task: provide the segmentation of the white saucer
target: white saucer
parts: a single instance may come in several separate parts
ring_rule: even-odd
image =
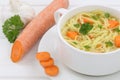
[[[55,62],[55,64],[59,67],[60,71],[59,75],[55,77],[49,77],[53,80],[119,80],[120,78],[120,72],[115,73],[110,75],[104,76],[95,77],[91,76],[84,75],[79,73],[75,72],[67,67],[63,64],[61,62],[59,58],[59,54],[58,53],[60,52],[57,52],[57,47],[56,49],[57,45],[58,38],[57,34],[57,30],[56,27],[58,26],[53,26],[53,28],[52,28],[47,32],[46,33],[41,40],[38,47],[38,52],[42,51],[46,51],[50,52],[52,57],[54,58]]]

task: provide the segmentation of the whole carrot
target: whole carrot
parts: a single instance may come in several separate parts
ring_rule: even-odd
[[[52,27],[55,23],[54,17],[54,13],[57,9],[62,8],[67,8],[69,4],[68,0],[55,0],[42,11],[27,25],[23,31],[18,37],[14,43],[12,49],[11,55],[11,59],[13,62],[17,62],[21,60],[21,59],[25,54],[26,53],[31,49],[40,38],[42,38],[42,37],[47,30]]]

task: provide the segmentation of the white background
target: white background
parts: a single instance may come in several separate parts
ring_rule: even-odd
[[[35,54],[37,51],[38,47],[37,47],[39,42],[35,45],[31,51],[18,63],[12,63],[10,59],[11,44],[6,40],[6,38],[1,37],[2,35],[0,32],[0,80],[47,80],[46,77],[47,77],[44,73],[43,69],[42,68],[39,64],[35,58]],[[103,5],[107,6],[120,10],[120,0],[70,0],[70,4],[69,9],[70,9],[76,6],[89,5],[87,4]],[[120,78],[120,72],[107,76],[98,77],[94,77],[86,76],[81,74],[73,73],[72,78],[69,79],[69,80],[100,80],[119,80]],[[49,4],[52,0],[20,0],[28,3],[35,9],[36,13],[37,14]],[[2,8],[6,9],[8,8],[9,0],[0,0],[0,9]],[[53,30],[54,32],[57,30],[53,29],[52,31],[52,28],[50,32],[49,30],[44,37],[44,39],[42,40],[47,40],[45,39],[50,38],[49,36],[52,36]],[[67,69],[66,72],[66,73],[61,74],[65,76],[71,76],[71,74],[69,75],[70,72],[67,72],[69,69],[65,68],[61,68],[61,70],[65,71],[65,69]],[[68,80],[68,79],[67,77],[66,79],[62,77],[60,78],[56,78],[56,80]],[[77,77],[79,78],[74,78],[74,76]],[[45,46],[41,47],[44,48],[44,47]],[[43,44],[45,43],[40,43]],[[50,49],[49,47],[48,50]],[[55,51],[50,51],[53,52]],[[45,41],[41,41],[43,42]],[[49,35],[48,34],[49,32]],[[66,74],[68,75],[65,75]]]

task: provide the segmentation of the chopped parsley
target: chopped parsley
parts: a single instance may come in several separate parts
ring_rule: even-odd
[[[79,28],[80,26],[80,24],[76,23],[78,24],[74,24],[74,27]]]
[[[98,26],[101,30],[102,29],[102,25],[99,24]]]
[[[77,42],[72,42],[76,45],[77,45]]]
[[[110,14],[106,12],[104,15],[107,19],[108,18],[110,17]]]
[[[109,47],[113,46],[113,43],[110,41],[106,42],[105,43],[108,48]]]
[[[79,31],[81,34],[85,35],[94,27],[89,23],[85,23],[81,25],[81,27]]]
[[[91,48],[89,45],[85,45],[84,48],[88,50]]]
[[[99,18],[99,17],[94,15],[94,16],[91,17],[95,20],[98,20]]]
[[[116,28],[112,30],[115,30],[113,31],[120,32],[120,29],[118,28]]]

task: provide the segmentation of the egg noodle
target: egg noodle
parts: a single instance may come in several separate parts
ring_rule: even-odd
[[[114,38],[115,40],[115,36],[119,35],[120,31],[120,27],[119,23],[115,28],[108,28],[109,24],[110,26],[109,20],[114,20],[119,22],[119,20],[107,12],[106,12],[99,10],[93,10],[95,11],[86,12],[82,12],[76,15],[69,19],[63,27],[62,26],[61,32],[64,39],[71,45],[81,50],[92,52],[99,53],[103,53],[115,50],[118,48],[115,45]],[[82,24],[85,24],[86,23],[93,26],[91,30],[86,34],[82,34],[80,31]],[[73,31],[77,32],[77,36],[76,34],[75,39],[71,39],[67,34],[68,31]],[[86,22],[82,19],[85,18],[88,20],[90,20],[87,22]],[[90,21],[91,21],[92,22],[88,22]]]

